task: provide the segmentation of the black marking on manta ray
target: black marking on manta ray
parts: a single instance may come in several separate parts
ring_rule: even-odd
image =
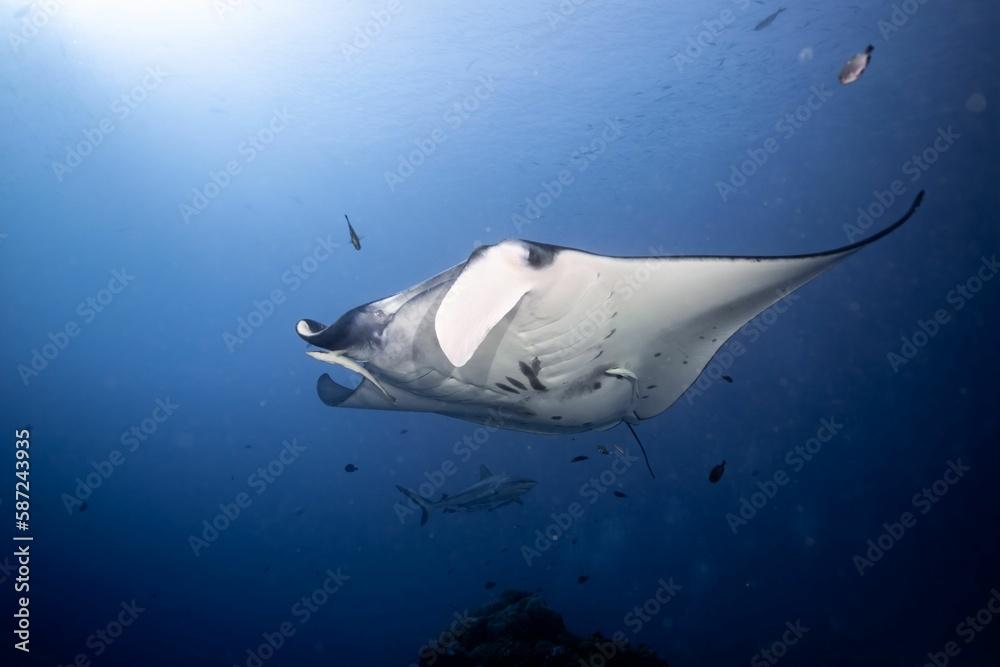
[[[660,352],[658,352],[653,355],[655,357],[659,357],[663,354]]]
[[[516,394],[520,393],[516,390],[509,386],[497,381],[496,386],[505,391],[511,393]]]
[[[563,417],[559,415],[555,415],[550,417],[553,420],[561,420]]]
[[[649,385],[647,386],[647,390],[651,390],[657,388],[657,385],[653,384],[654,385]]]
[[[523,241],[528,247],[528,256],[527,260],[529,265],[536,269],[544,268],[552,264],[560,249],[558,247],[545,244]]]
[[[528,380],[531,387],[538,391],[547,391],[547,387],[539,381],[537,374],[537,370],[541,368],[541,364],[538,358],[535,357],[530,368],[524,361],[519,361],[519,368]]]
[[[525,390],[528,388],[518,380],[509,376],[506,376],[507,381],[513,386],[521,390]]]
[[[597,359],[598,358],[603,355],[603,349],[599,349],[598,353],[592,358],[592,361]]]
[[[614,328],[604,337],[604,340],[606,340],[613,336],[617,330],[618,329]]]

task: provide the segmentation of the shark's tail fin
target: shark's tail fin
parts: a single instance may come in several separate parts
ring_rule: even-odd
[[[397,485],[397,489],[415,503],[421,509],[421,520],[420,525],[424,526],[427,522],[429,518],[429,511],[432,507],[432,504],[418,494],[402,486]]]

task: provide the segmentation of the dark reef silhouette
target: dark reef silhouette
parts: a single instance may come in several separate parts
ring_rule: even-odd
[[[496,601],[471,613],[469,625],[457,631],[448,630],[442,633],[441,642],[421,652],[419,667],[514,667],[523,666],[566,667],[582,665],[602,665],[608,667],[668,667],[668,663],[657,656],[645,646],[630,647],[622,631],[610,639],[596,633],[587,637],[577,636],[568,630],[561,615],[550,609],[537,594],[508,589]]]

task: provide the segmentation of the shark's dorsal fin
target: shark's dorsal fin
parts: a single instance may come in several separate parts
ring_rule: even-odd
[[[493,476],[493,473],[489,470],[487,466],[481,464],[480,471],[480,480],[483,480]]]

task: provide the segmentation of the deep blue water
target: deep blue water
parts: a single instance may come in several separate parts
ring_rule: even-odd
[[[0,3],[0,157],[4,452],[1,536],[14,535],[15,429],[31,425],[31,656],[41,663],[239,665],[286,621],[296,631],[265,665],[405,665],[461,611],[478,607],[506,588],[537,589],[577,633],[624,631],[677,665],[758,664],[791,622],[809,628],[781,660],[789,664],[921,665],[955,640],[954,665],[993,665],[1000,654],[1000,617],[971,633],[962,623],[1000,590],[1000,509],[996,491],[1000,281],[987,267],[998,255],[998,9],[987,0],[832,3],[792,2],[767,28],[753,28],[781,5],[735,0],[624,3],[551,1],[472,6],[440,2],[13,2]],[[851,241],[861,209],[896,200],[861,233],[873,233],[897,217],[921,188],[928,194],[908,225],[817,279],[733,338],[713,373],[670,410],[637,426],[659,475],[654,481],[637,465],[614,482],[627,498],[602,494],[555,544],[533,559],[521,552],[610,464],[594,447],[632,444],[625,429],[558,437],[495,431],[437,415],[329,409],[315,396],[315,380],[329,368],[307,357],[293,326],[303,316],[329,322],[351,307],[398,291],[465,259],[476,245],[518,237],[610,254],[787,254],[823,250]],[[427,526],[397,518],[398,484],[415,487],[448,463],[455,467],[443,490],[455,491],[478,479],[479,465],[540,481],[523,504],[484,514],[434,514]],[[3,550],[5,665],[26,659],[13,648],[12,546]],[[629,611],[655,594],[662,578],[681,590],[637,631]],[[869,70],[852,86],[836,82],[842,62],[871,43],[875,48]],[[905,511],[913,518],[870,568],[857,561]],[[211,541],[191,542],[242,492],[245,506]],[[93,638],[132,601],[143,609],[113,642]],[[343,580],[338,591],[306,613],[299,600],[323,586],[330,570]],[[807,459],[796,453],[825,423],[837,432]],[[344,212],[363,236],[361,253],[349,247]],[[745,524],[734,524],[744,500],[761,505]],[[723,458],[729,468],[716,486],[706,476]]]

